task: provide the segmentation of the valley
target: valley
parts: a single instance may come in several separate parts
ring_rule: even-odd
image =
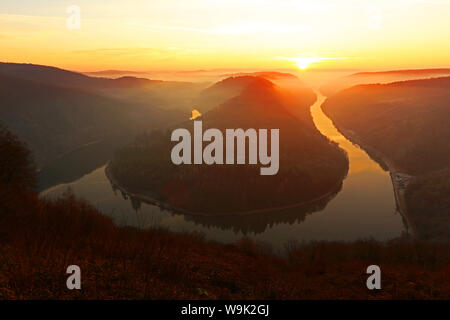
[[[445,174],[450,164],[450,134],[447,120],[450,116],[449,99],[450,77],[395,82],[388,84],[359,85],[342,91],[330,97],[324,105],[324,110],[345,135],[363,145],[390,170],[395,188],[398,205],[411,227],[420,239],[450,241],[449,213],[450,209],[448,180],[440,178],[430,190],[421,194],[418,190],[424,191],[420,185],[430,185],[437,174]]]

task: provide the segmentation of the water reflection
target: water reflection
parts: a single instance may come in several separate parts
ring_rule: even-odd
[[[203,227],[210,228],[216,228],[222,230],[230,230],[237,234],[241,234],[247,236],[251,234],[257,235],[263,233],[277,224],[283,223],[291,225],[300,223],[304,221],[307,215],[323,210],[327,204],[342,188],[342,183],[335,191],[328,196],[320,200],[313,203],[292,208],[275,211],[256,214],[216,216],[194,216],[188,215],[184,216],[185,221],[192,222]],[[133,209],[138,214],[142,207],[142,202],[138,199],[134,197],[130,197],[122,191],[116,189],[115,192],[120,192],[124,200],[130,200]],[[174,212],[168,212],[173,215],[178,215]]]

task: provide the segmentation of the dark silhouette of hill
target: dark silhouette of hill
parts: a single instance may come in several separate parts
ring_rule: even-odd
[[[346,88],[349,88],[356,85],[363,84],[387,83],[405,80],[409,80],[435,77],[450,76],[450,68],[443,68],[439,69],[422,69],[400,70],[373,72],[362,72],[356,73],[330,81],[320,88],[321,93],[327,96],[331,96],[336,93]]]
[[[107,77],[119,75],[121,76],[130,75],[140,75],[146,73],[144,72],[135,71],[119,70],[103,70],[99,71],[83,72],[81,73],[90,76]]]
[[[441,169],[449,165],[450,161],[450,128],[446,119],[450,119],[450,77],[422,80],[415,80],[383,84],[361,85],[344,90],[328,99],[323,106],[324,112],[340,127],[354,131],[364,142],[388,156],[396,166],[406,173],[419,174]]]
[[[386,84],[358,85],[342,91],[327,99],[323,106],[323,110],[333,121],[337,127],[354,132],[365,146],[375,150],[391,163],[396,170],[415,176],[406,188],[406,205],[414,220],[419,237],[429,239],[450,240],[450,205],[448,198],[450,159],[450,128],[448,124],[450,117],[450,77],[403,81]]]
[[[129,103],[146,104],[151,104],[166,109],[176,109],[186,111],[191,110],[192,106],[192,97],[205,88],[205,84],[197,84],[185,82],[180,82],[153,80],[131,76],[125,76],[114,79],[99,77],[91,77],[83,74],[54,67],[30,64],[6,63],[0,63],[0,74],[41,83],[54,86],[72,88],[111,97],[117,99],[124,100]]]
[[[272,71],[262,71],[258,72],[242,72],[223,75],[227,78],[234,77],[252,76],[261,77],[269,80],[288,79],[296,80],[300,81],[295,75],[288,73]]]
[[[263,79],[251,76],[243,76],[241,77],[230,77],[216,83],[207,88],[201,92],[199,96],[195,100],[195,107],[202,113],[212,109],[215,107],[220,105],[229,99],[240,94],[247,86],[254,82],[263,81]]]
[[[307,95],[311,99],[315,99],[315,95],[312,93],[311,89],[306,87],[298,78],[293,75],[287,73],[273,72],[257,72],[253,73],[245,73],[233,75],[222,80],[214,84],[202,91],[198,97],[194,101],[196,108],[201,112],[206,112],[223,103],[227,100],[240,94],[241,94],[244,89],[253,84],[256,85],[265,81],[269,81],[285,88],[292,87],[297,94],[305,96],[300,100],[304,100]]]
[[[104,89],[109,88],[140,86],[157,82],[162,82],[143,78],[127,77],[123,77],[118,79],[114,79],[95,77],[90,77],[80,73],[49,66],[29,64],[4,63],[0,63],[0,74],[8,75],[14,77],[43,83],[51,85],[70,87],[88,90]]]
[[[0,98],[2,102],[0,106],[1,122],[27,142],[34,153],[39,166],[47,165],[65,153],[89,143],[115,137],[122,141],[124,136],[130,137],[142,130],[165,124],[176,119],[180,119],[181,114],[161,110],[155,106],[130,103],[74,88],[64,87],[45,84],[38,81],[25,80],[4,75],[0,73]]]
[[[218,89],[236,90],[224,103],[206,113],[201,117],[204,131],[210,128],[217,128],[223,132],[228,128],[257,129],[262,128],[266,129],[276,128],[280,130],[280,171],[274,176],[260,176],[260,165],[173,165],[169,154],[174,143],[170,143],[170,132],[155,132],[137,137],[136,142],[117,153],[110,167],[112,174],[122,186],[134,193],[149,195],[176,208],[197,214],[220,214],[273,208],[305,202],[328,195],[338,190],[348,168],[346,156],[337,146],[319,133],[313,124],[308,108],[315,100],[315,95],[311,90],[305,95],[281,88],[265,78],[245,76],[226,79],[212,86],[214,90]],[[173,128],[184,127],[192,132],[193,121],[186,121]]]

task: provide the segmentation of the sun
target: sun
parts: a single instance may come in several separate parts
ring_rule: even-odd
[[[312,63],[320,62],[322,59],[318,57],[295,57],[297,58],[292,58],[292,61],[296,63],[297,67],[302,70],[304,70],[308,68]]]
[[[325,60],[330,60],[336,58],[326,58],[315,56],[300,56],[298,57],[279,57],[279,59],[286,60],[295,63],[298,68],[302,70],[309,68],[311,64],[321,62]]]

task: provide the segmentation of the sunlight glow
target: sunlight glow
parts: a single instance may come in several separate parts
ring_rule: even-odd
[[[188,119],[193,120],[194,120],[203,115],[196,109],[193,109],[191,113],[191,117]]]
[[[321,62],[321,61],[335,59],[333,58],[325,58],[314,56],[310,57],[280,57],[280,59],[289,61],[294,62],[299,69],[304,70],[308,68],[311,64]]]
[[[36,0],[4,1],[0,8],[0,61],[25,62],[57,66],[72,70],[93,71],[114,69],[147,71],[155,69],[186,70],[225,68],[276,69],[341,69],[447,67],[449,63],[450,41],[450,0],[344,0],[340,1],[332,0],[262,0],[191,0],[188,5],[175,0],[135,0],[131,2],[123,0],[76,0],[80,10],[80,28],[66,27],[73,14],[67,13],[64,1]],[[280,55],[288,58],[279,60]]]
[[[278,57],[278,59],[289,61],[295,63],[295,64],[299,69],[304,70],[309,68],[312,64],[327,61],[338,60],[349,59],[346,57],[328,57],[308,56],[302,56],[298,57]]]
[[[298,58],[293,58],[293,59],[298,67],[299,68],[303,70],[307,69],[310,64],[322,61],[322,59],[318,57],[300,57]]]

